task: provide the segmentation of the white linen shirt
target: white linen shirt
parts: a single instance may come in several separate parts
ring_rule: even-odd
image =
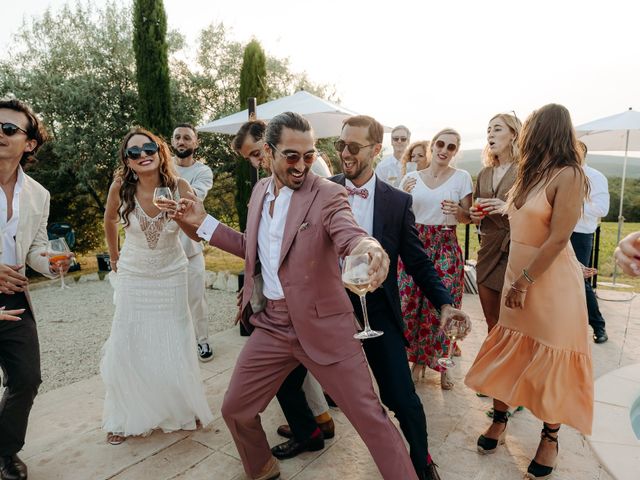
[[[272,177],[265,196],[258,231],[258,257],[261,265],[261,269],[264,286],[263,293],[266,298],[276,300],[284,298],[284,293],[278,275],[279,262],[285,225],[293,190],[287,187],[281,187],[277,198],[274,193],[274,180]],[[215,231],[220,222],[209,214],[197,230],[198,237],[208,241]],[[274,200],[273,216],[269,216],[269,205]]]
[[[607,178],[599,171],[584,164],[584,170],[589,182],[591,190],[589,199],[585,200],[583,214],[577,223],[574,232],[579,233],[591,234],[595,232],[600,219],[606,216],[609,210],[610,197]]]
[[[371,237],[373,234],[373,225],[374,203],[376,180],[376,174],[374,174],[369,181],[359,188],[367,189],[368,193],[368,197],[365,199],[358,195],[348,195],[348,199],[356,221]],[[357,188],[350,180],[346,179],[345,181],[345,185],[350,188]]]
[[[18,264],[16,245],[16,237],[19,219],[19,196],[24,183],[24,172],[19,165],[17,173],[17,180],[14,189],[12,201],[12,215],[11,219],[7,219],[8,211],[8,200],[5,193],[0,194],[0,230],[2,234],[2,253],[0,262],[6,265],[14,265]]]

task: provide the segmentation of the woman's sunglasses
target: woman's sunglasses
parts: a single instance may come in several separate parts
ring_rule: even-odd
[[[363,146],[356,143],[347,143],[342,140],[337,140],[339,141],[334,142],[334,146],[338,153],[343,152],[345,147],[347,148],[350,154],[355,155],[359,153],[361,149],[369,147],[375,145],[375,143],[370,144]]]
[[[155,154],[159,148],[158,144],[154,142],[145,143],[142,147],[135,146],[127,148],[125,152],[127,158],[135,160],[140,159],[143,153],[147,156]]]
[[[458,147],[456,144],[451,143],[447,145],[446,144],[446,149],[448,152],[452,152],[456,151]],[[439,140],[435,142],[435,146],[440,149],[444,148],[445,146],[445,142],[441,140]]]
[[[23,129],[12,123],[6,122],[7,123],[0,122],[2,133],[7,136],[11,136],[15,135],[18,131],[20,131],[26,134],[27,134],[26,130]]]

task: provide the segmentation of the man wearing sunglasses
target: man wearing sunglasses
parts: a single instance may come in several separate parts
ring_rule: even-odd
[[[419,480],[440,480],[439,474],[428,452],[426,419],[421,401],[416,392],[407,360],[403,321],[397,280],[397,263],[400,256],[408,272],[433,304],[440,309],[443,324],[450,318],[464,319],[470,331],[470,319],[465,313],[452,307],[453,301],[419,240],[412,208],[411,196],[381,181],[373,171],[373,161],[382,147],[383,126],[370,116],[354,116],[345,121],[340,139],[334,144],[342,161],[343,173],[330,179],[346,187],[357,223],[381,243],[390,258],[389,274],[380,289],[366,295],[367,308],[372,329],[385,332],[381,337],[364,340],[362,345],[373,374],[377,382],[382,401],[395,415],[410,447],[411,458]],[[288,420],[307,424],[311,422],[304,408],[305,399],[300,390],[300,381],[290,374],[277,395],[287,396],[290,410],[284,413]],[[349,291],[349,296],[357,316],[362,320],[362,311],[359,298]]]
[[[393,154],[382,158],[375,170],[377,177],[386,182],[396,187],[399,185],[401,173],[401,158],[410,142],[411,133],[407,127],[403,125],[398,125],[392,130],[391,137],[392,146],[393,150]]]
[[[5,374],[5,390],[0,406],[0,479],[5,480],[27,479],[27,468],[17,455],[24,445],[29,413],[41,382],[39,342],[28,290],[28,280],[25,276],[25,263],[46,276],[54,279],[46,253],[48,240],[46,228],[49,210],[49,191],[23,172],[22,166],[29,162],[46,139],[46,132],[38,119],[29,107],[17,100],[0,100],[0,218],[0,307],[20,311],[18,320],[5,319],[0,321],[0,366]],[[69,270],[69,258],[61,265],[64,271]]]
[[[196,335],[198,355],[201,362],[207,362],[213,360],[213,352],[208,339],[208,309],[205,297],[205,263],[202,243],[194,241],[181,232],[180,240],[188,260],[188,302]],[[198,138],[195,129],[192,125],[184,123],[176,126],[173,132],[171,143],[175,155],[174,160],[179,176],[188,181],[195,194],[203,201],[213,184],[213,174],[211,170],[204,162],[198,161],[194,158],[194,153],[198,145]]]
[[[212,245],[245,258],[245,282],[241,306],[245,327],[254,329],[238,358],[222,407],[222,414],[232,434],[248,476],[253,479],[267,480],[279,477],[279,466],[269,447],[258,416],[273,398],[286,376],[300,364],[309,369],[338,404],[363,439],[384,478],[388,480],[416,480],[416,475],[401,436],[383,409],[375,393],[360,342],[354,339],[353,309],[341,280],[339,258],[352,254],[367,254],[372,258],[369,270],[372,290],[376,289],[388,274],[388,259],[379,243],[358,226],[350,209],[345,189],[310,172],[316,153],[310,123],[298,114],[287,112],[273,118],[266,129],[264,152],[272,167],[272,176],[259,181],[253,190],[250,202],[246,232],[242,234],[208,216],[197,199],[181,199],[176,220],[188,234],[209,240]],[[260,271],[262,288],[256,286]]]

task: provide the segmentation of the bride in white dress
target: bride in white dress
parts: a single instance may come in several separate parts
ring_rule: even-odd
[[[106,389],[102,428],[108,432],[107,439],[110,444],[120,444],[127,436],[145,435],[158,428],[167,431],[196,429],[198,423],[206,426],[213,418],[204,394],[196,352],[192,347],[195,341],[187,300],[187,260],[178,238],[179,227],[153,204],[154,189],[162,185],[179,191],[181,195],[190,190],[188,183],[176,176],[167,144],[146,130],[138,129],[129,133],[124,139],[119,152],[121,163],[109,191],[105,213],[105,233],[111,261],[115,311],[110,337],[105,344],[100,369]],[[123,223],[126,236],[122,250],[118,253],[118,224]]]

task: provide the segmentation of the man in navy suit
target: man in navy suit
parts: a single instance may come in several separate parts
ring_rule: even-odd
[[[387,184],[376,177],[372,167],[373,161],[382,148],[383,126],[372,117],[355,116],[345,120],[340,138],[335,144],[341,159],[344,174],[335,176],[330,179],[346,187],[354,216],[359,225],[380,242],[390,259],[389,273],[381,288],[366,295],[367,309],[372,329],[384,331],[383,336],[363,341],[363,347],[369,364],[378,384],[382,402],[393,412],[410,447],[410,456],[419,478],[423,480],[440,480],[437,470],[428,452],[426,420],[422,404],[415,390],[406,355],[406,343],[397,280],[397,259],[401,257],[408,272],[440,312],[442,321],[455,317],[464,319],[470,328],[469,318],[465,313],[452,307],[452,298],[442,283],[431,261],[426,255],[417,233],[410,195]],[[278,398],[294,435],[292,439],[271,449],[279,458],[287,458],[306,450],[317,428],[314,418],[307,406],[300,387],[306,371],[301,365],[290,374],[278,393]],[[348,292],[356,314],[361,320],[362,312],[359,297]]]

